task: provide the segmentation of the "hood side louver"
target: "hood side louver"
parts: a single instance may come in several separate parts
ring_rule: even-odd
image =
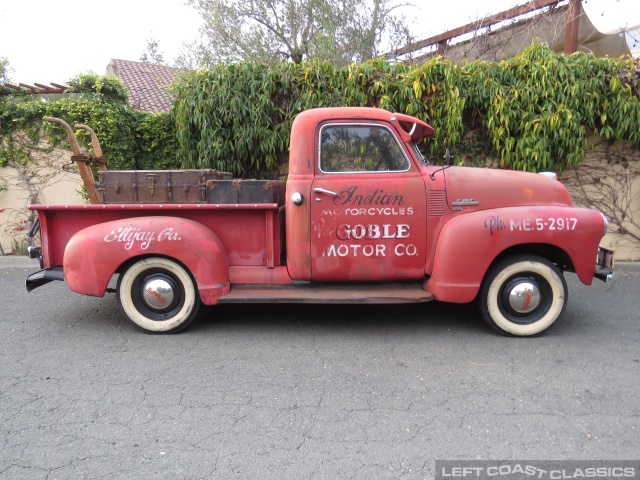
[[[428,216],[441,216],[444,214],[446,203],[446,198],[444,190],[437,190],[433,191],[430,191],[428,195]]]

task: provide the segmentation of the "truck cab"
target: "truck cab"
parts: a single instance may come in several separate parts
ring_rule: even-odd
[[[313,110],[299,115],[293,125],[287,192],[287,245],[297,247],[287,251],[289,270],[293,279],[326,282],[360,282],[421,280],[424,276],[427,253],[427,170],[414,142],[433,135],[433,129],[425,123],[407,116],[371,109],[346,108]],[[437,183],[442,191],[442,176]]]

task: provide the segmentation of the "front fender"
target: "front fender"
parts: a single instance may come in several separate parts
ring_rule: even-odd
[[[157,255],[172,258],[184,264],[195,278],[203,303],[208,304],[215,304],[220,296],[224,295],[230,291],[228,258],[222,244],[216,234],[198,222],[176,217],[153,216],[111,221],[91,226],[76,233],[69,241],[64,251],[63,268],[66,283],[72,291],[90,296],[103,296],[111,277],[124,263],[136,257]]]
[[[594,210],[570,207],[533,206],[529,207],[510,207],[475,212],[461,215],[446,223],[439,236],[436,248],[432,275],[425,283],[425,289],[432,293],[437,300],[459,303],[471,302],[476,296],[486,272],[494,260],[508,248],[530,244],[557,246],[568,255],[580,280],[587,285],[592,283],[599,243],[604,234],[604,219],[600,213]]]

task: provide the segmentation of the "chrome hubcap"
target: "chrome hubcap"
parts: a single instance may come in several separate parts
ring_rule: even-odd
[[[145,282],[143,289],[143,300],[148,307],[155,310],[161,310],[165,309],[171,305],[174,299],[174,291],[172,285],[166,280],[158,278],[152,278]]]
[[[523,282],[514,286],[509,293],[509,303],[511,308],[516,312],[522,314],[530,312],[536,309],[540,303],[541,299],[539,288],[535,284],[528,282]]]

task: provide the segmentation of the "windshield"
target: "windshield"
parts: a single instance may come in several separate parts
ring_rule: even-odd
[[[424,164],[429,166],[429,162],[427,158],[423,155],[418,146],[414,143],[411,144],[416,157]]]

